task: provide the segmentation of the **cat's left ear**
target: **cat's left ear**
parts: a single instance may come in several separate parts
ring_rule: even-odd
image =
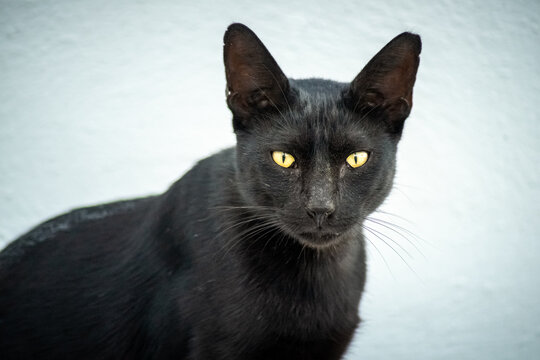
[[[251,116],[262,112],[279,111],[287,104],[289,92],[289,82],[270,53],[256,35],[246,25],[236,23],[229,26],[224,36],[224,60],[227,84],[227,103],[239,123],[235,123],[235,128],[249,121]]]
[[[418,35],[406,32],[399,35],[392,40],[370,60],[364,68],[352,82],[346,97],[348,104],[354,111],[364,114],[380,114],[388,124],[390,132],[400,134],[405,120],[409,115],[413,103],[412,98],[414,85],[419,64],[419,57],[421,50],[421,40]]]

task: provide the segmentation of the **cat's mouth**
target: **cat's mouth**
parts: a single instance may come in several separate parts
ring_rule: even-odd
[[[333,244],[337,241],[341,234],[342,233],[336,232],[325,232],[317,231],[315,232],[305,232],[298,234],[298,236],[301,242],[308,246],[319,248],[323,248],[329,246]]]

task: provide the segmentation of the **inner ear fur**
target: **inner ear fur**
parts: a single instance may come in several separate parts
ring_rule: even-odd
[[[413,89],[419,64],[419,57],[421,50],[421,40],[419,35],[406,32],[399,35],[392,40],[375,55],[351,83],[346,97],[351,108],[355,111],[365,114],[369,112],[383,115],[389,126],[389,130],[393,132],[401,132],[404,120],[409,116],[413,102]]]
[[[235,117],[247,118],[258,113],[274,110],[278,111],[287,104],[287,99],[289,91],[289,82],[268,50],[256,35],[249,28],[242,24],[235,23],[229,26],[224,36],[224,60],[227,84],[227,103]]]

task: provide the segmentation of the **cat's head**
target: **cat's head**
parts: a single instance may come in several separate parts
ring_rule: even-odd
[[[233,125],[237,140],[237,171],[238,187],[245,203],[263,209],[282,230],[305,245],[319,248],[334,244],[346,235],[358,230],[364,219],[380,205],[391,190],[395,169],[396,148],[406,119],[412,107],[412,95],[421,49],[420,36],[405,32],[392,40],[370,61],[351,83],[344,84],[321,79],[289,80],[260,40],[250,29],[241,24],[232,24],[224,35],[224,58],[227,82],[227,103],[233,114]]]

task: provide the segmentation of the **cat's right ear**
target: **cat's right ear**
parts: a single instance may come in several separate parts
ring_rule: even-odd
[[[236,23],[229,26],[224,36],[224,60],[227,84],[227,103],[235,118],[235,131],[239,127],[246,126],[251,116],[266,112],[279,111],[288,104],[289,88],[288,80],[262,42],[249,28],[242,24]]]
[[[386,121],[390,132],[400,134],[405,120],[411,111],[413,100],[413,89],[419,64],[419,57],[421,50],[421,41],[418,35],[406,32],[399,35],[392,40],[370,60],[364,68],[350,84],[349,90],[346,94],[346,101],[351,109],[364,115],[368,114],[379,115]]]

